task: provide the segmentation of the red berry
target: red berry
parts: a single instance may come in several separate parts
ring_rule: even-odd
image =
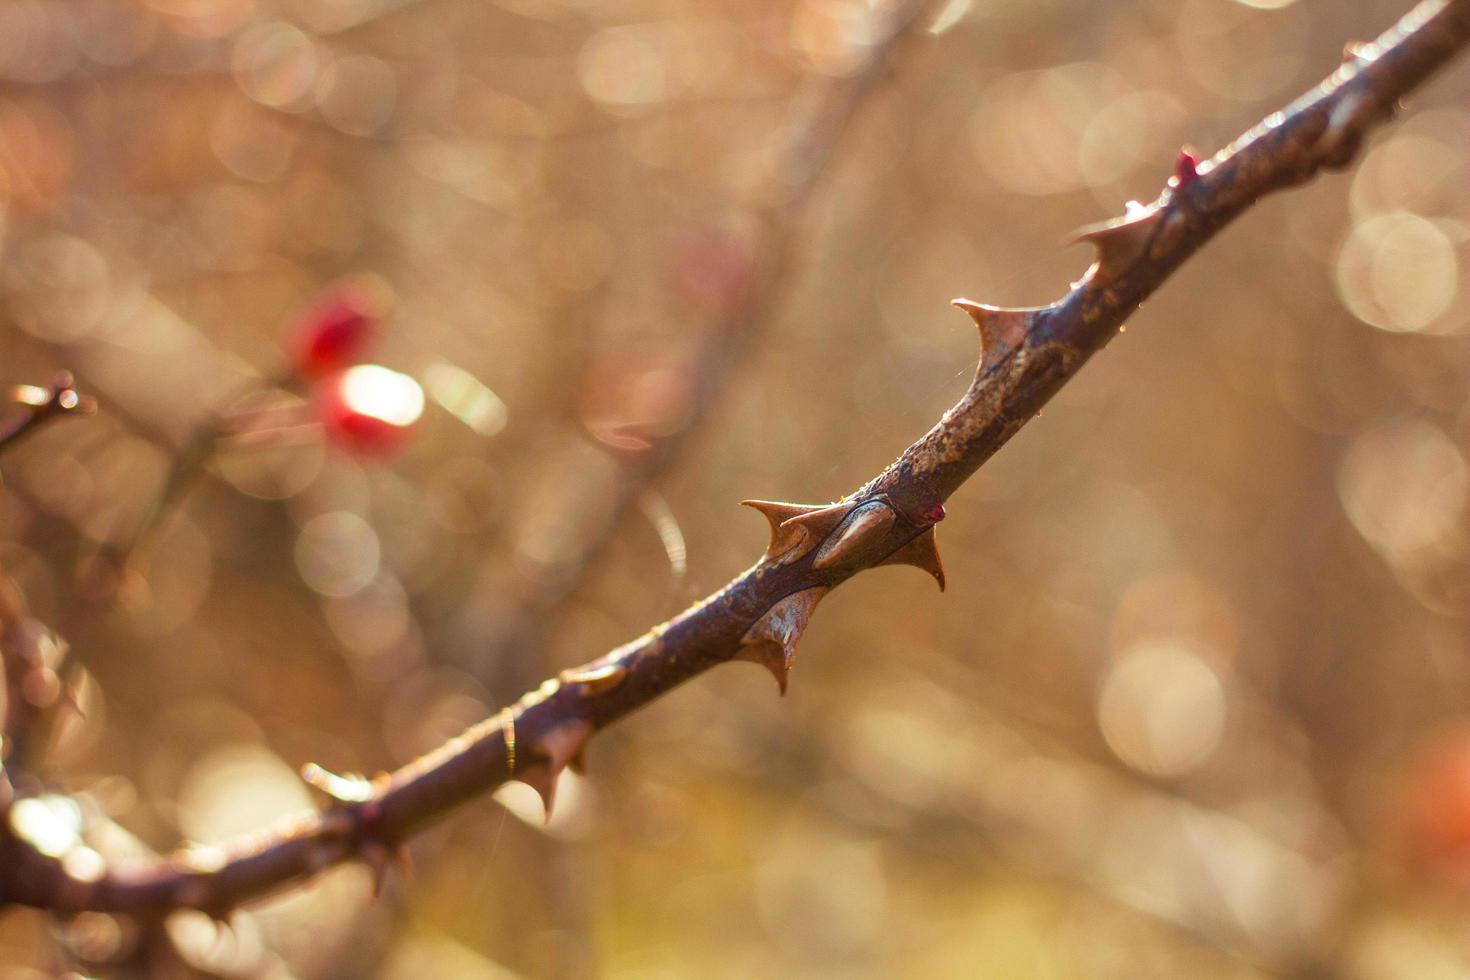
[[[381,458],[394,456],[406,449],[411,441],[414,428],[424,408],[424,395],[418,383],[410,377],[378,365],[357,365],[322,379],[314,386],[313,393],[319,416],[329,439],[356,455]]]
[[[292,366],[299,376],[309,379],[319,378],[333,371],[347,367],[362,360],[376,340],[381,303],[375,290],[361,282],[343,282],[327,289],[297,320],[291,345]]]
[[[1444,730],[1433,740],[1411,777],[1407,798],[1406,828],[1411,856],[1421,868],[1441,878],[1463,884],[1470,883],[1470,728],[1462,725]]]

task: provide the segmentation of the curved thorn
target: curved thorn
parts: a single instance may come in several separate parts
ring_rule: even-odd
[[[782,556],[802,540],[802,535],[789,530],[783,532],[782,525],[791,520],[826,509],[827,505],[806,505],[783,502],[750,499],[741,501],[741,505],[757,510],[765,516],[770,524],[771,534],[766,554],[767,558],[774,560]]]
[[[766,666],[776,679],[782,695],[786,693],[789,672],[793,663],[797,645],[813,610],[828,590],[826,586],[817,586],[787,596],[775,604],[743,635],[733,659],[744,660]]]
[[[374,841],[363,845],[359,852],[361,859],[371,872],[372,878],[370,889],[371,898],[375,900],[381,897],[386,883],[389,866],[389,855],[387,847],[381,843]]]
[[[545,813],[545,821],[549,823],[553,813],[557,783],[562,772],[582,749],[593,730],[592,724],[583,718],[555,727],[545,734],[529,751],[532,762],[516,778],[530,786],[541,796]]]
[[[851,501],[844,501],[814,509],[783,521],[778,530],[783,542],[790,542],[780,559],[781,563],[788,563],[803,557],[831,534],[857,505]]]
[[[1130,201],[1127,215],[1109,221],[1081,228],[1068,239],[1068,245],[1087,241],[1097,249],[1097,259],[1092,276],[1102,282],[1117,278],[1130,267],[1143,255],[1163,216],[1163,211],[1156,205],[1142,206]]]
[[[764,667],[770,672],[777,682],[780,695],[784,697],[787,692],[791,658],[781,644],[769,641],[742,641],[733,659],[754,663]]]
[[[1002,359],[1007,352],[1017,349],[1022,345],[1035,314],[1042,308],[1004,308],[979,303],[963,298],[952,299],[952,305],[962,310],[970,316],[979,330],[982,344],[981,370],[987,369]]]
[[[937,541],[934,528],[930,526],[879,563],[881,565],[909,565],[919,568],[934,577],[941,591],[945,591],[946,581],[941,558],[937,546]]]

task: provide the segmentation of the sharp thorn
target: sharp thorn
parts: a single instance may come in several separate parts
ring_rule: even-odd
[[[826,515],[836,507],[840,508],[846,505],[808,505],[758,500],[744,500],[742,505],[758,510],[766,517],[771,527],[771,535],[765,557],[772,561],[793,561],[808,550],[800,547],[821,539],[810,537],[811,530],[806,519],[818,515]],[[833,527],[840,518],[840,514],[830,523]],[[824,518],[817,518],[819,525]]]
[[[879,565],[909,565],[919,568],[933,576],[942,592],[946,586],[946,580],[941,558],[937,546],[937,541],[934,528],[930,526],[910,541],[883,560]]]
[[[386,844],[376,841],[364,844],[359,854],[372,873],[371,897],[375,900],[381,897],[385,888],[392,860],[392,853]]]
[[[951,303],[971,316],[980,333],[982,346],[981,369],[985,370],[1002,360],[1007,353],[1018,348],[1023,344],[1032,320],[1040,308],[1002,308],[979,303],[963,298],[957,298]]]
[[[783,698],[787,691],[792,657],[781,644],[771,641],[743,641],[737,649],[734,659],[755,663],[768,669],[777,682],[780,694]]]
[[[1163,211],[1154,205],[1144,206],[1129,201],[1128,213],[1122,217],[1080,229],[1071,236],[1069,243],[1089,242],[1095,247],[1098,255],[1092,276],[1103,282],[1115,279],[1138,261],[1144,253],[1162,218]]]
[[[733,658],[755,662],[768,668],[776,679],[783,696],[786,691],[789,672],[793,664],[797,645],[813,610],[829,589],[824,586],[817,586],[787,596],[775,604],[749,628],[742,638]]]
[[[543,802],[546,823],[550,822],[554,808],[556,788],[562,771],[583,749],[593,730],[592,723],[580,719],[557,726],[545,734],[530,750],[531,763],[517,778],[537,791]]]

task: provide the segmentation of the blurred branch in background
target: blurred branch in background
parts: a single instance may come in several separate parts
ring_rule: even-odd
[[[77,393],[70,375],[62,374],[47,388],[30,385],[21,385],[12,389],[12,402],[21,410],[10,412],[10,418],[0,428],[0,452],[11,449],[23,439],[46,423],[71,413],[90,414],[96,410],[95,400]]]

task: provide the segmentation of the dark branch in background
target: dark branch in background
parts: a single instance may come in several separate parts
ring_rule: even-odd
[[[12,581],[0,571],[0,679],[4,683],[3,724],[0,728],[0,764],[19,770],[31,736],[51,710],[71,696],[61,679],[65,647],[44,624],[30,617],[23,597]],[[95,399],[77,392],[71,373],[60,372],[49,387],[18,385],[11,389],[10,398],[20,409],[0,432],[0,453],[9,450],[49,421],[77,414],[90,414],[96,411]],[[3,794],[8,790],[9,775],[0,771],[0,803],[8,803]]]
[[[69,373],[61,372],[49,388],[27,385],[18,385],[11,390],[10,399],[21,408],[9,421],[0,426],[0,452],[7,451],[48,422],[72,414],[90,414],[96,410],[95,400],[78,392]]]
[[[305,778],[334,799],[323,813],[302,815],[244,841],[190,849],[167,860],[71,875],[64,856],[44,854],[6,822],[0,825],[0,900],[65,911],[159,912],[186,906],[222,916],[237,905],[355,855],[382,867],[405,838],[458,804],[511,778],[535,786],[550,808],[557,776],[568,763],[578,763],[588,736],[717,664],[740,658],[767,665],[784,686],[794,648],[819,598],[861,570],[889,563],[915,564],[944,582],[933,537],[945,500],[1113,336],[1133,311],[1189,256],[1259,197],[1347,164],[1368,130],[1391,114],[1392,106],[1470,41],[1470,0],[1428,0],[1374,44],[1351,48],[1348,60],[1320,86],[1203,164],[1182,153],[1169,184],[1156,201],[1078,236],[1097,245],[1098,259],[1081,282],[1056,304],[1029,310],[1005,310],[959,301],[979,325],[984,350],[975,380],[960,402],[883,473],[840,503],[822,506],[751,502],[772,522],[771,542],[761,561],[718,592],[645,635],[580,668],[565,671],[499,714],[401,769],[370,780],[306,767]]]

